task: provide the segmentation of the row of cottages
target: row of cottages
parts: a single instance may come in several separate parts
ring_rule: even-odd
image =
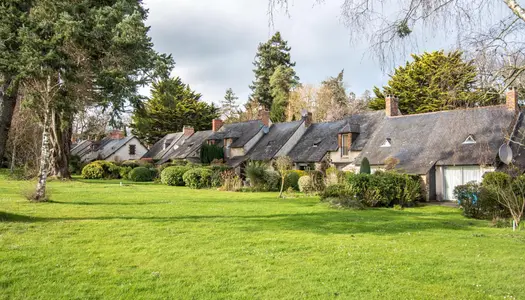
[[[88,163],[97,160],[104,160],[117,162],[121,161],[141,159],[149,150],[135,137],[131,136],[126,137],[122,131],[117,130],[113,130],[104,138],[99,141],[92,141],[88,140],[80,141],[72,145],[71,155],[79,157],[82,162]]]
[[[192,127],[184,127],[183,132],[168,134],[148,150],[134,137],[111,136],[97,143],[86,141],[78,144],[71,153],[81,156],[84,162],[97,159],[124,160],[141,158],[154,161],[160,164],[175,160],[200,161],[200,148],[205,143],[224,147],[225,162],[236,169],[240,175],[245,164],[248,160],[267,161],[282,156],[291,157],[297,169],[313,169],[318,164],[328,163],[342,170],[357,170],[364,157],[368,158],[374,170],[385,168],[386,161],[397,161],[396,168],[407,173],[421,175],[427,186],[428,198],[432,200],[453,200],[453,187],[473,180],[480,181],[484,173],[495,170],[500,164],[497,157],[499,147],[510,140],[525,140],[525,121],[519,110],[517,92],[513,89],[507,93],[504,105],[401,116],[395,97],[386,97],[386,110],[351,115],[334,122],[312,123],[312,113],[305,112],[299,121],[272,124],[267,110],[261,110],[257,120],[228,124],[223,124],[222,120],[212,120],[212,130],[195,132]],[[520,143],[512,143],[515,165],[525,167],[525,156],[521,156]]]

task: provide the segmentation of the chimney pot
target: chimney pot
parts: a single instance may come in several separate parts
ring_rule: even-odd
[[[506,106],[508,110],[517,112],[518,110],[519,112],[518,96],[518,92],[516,88],[514,87],[512,87],[507,91],[506,96]]]
[[[303,117],[305,123],[305,127],[309,127],[313,122],[313,116],[312,112],[307,112],[307,115]]]
[[[387,95],[385,99],[386,109],[386,116],[391,117],[400,115],[400,112],[398,106],[398,100],[395,96],[391,95]]]
[[[183,135],[187,137],[188,137],[194,134],[194,128],[190,126],[184,126],[183,129]]]
[[[213,132],[216,132],[220,130],[223,125],[223,121],[220,119],[213,119],[212,122],[212,128]]]
[[[113,130],[111,131],[110,132],[109,137],[112,139],[118,139],[116,140],[124,138],[124,134],[123,131],[119,130]]]

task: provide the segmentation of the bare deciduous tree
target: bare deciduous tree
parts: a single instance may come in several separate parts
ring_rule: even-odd
[[[419,45],[430,38],[439,37],[446,41],[448,38],[455,37],[457,47],[469,52],[475,57],[483,53],[493,56],[508,57],[510,53],[525,53],[525,40],[523,36],[525,32],[525,9],[515,0],[403,0],[399,1],[391,0],[341,0],[341,13],[343,22],[350,30],[350,36],[353,41],[369,41],[370,51],[384,66],[390,64],[394,66],[402,60],[409,51],[415,51]],[[515,80],[525,72],[525,63],[516,64],[505,64],[506,75],[502,79],[505,83],[503,89],[513,84]],[[289,0],[269,0],[269,19],[273,19],[275,11],[282,10],[288,13]],[[316,0],[317,4],[327,0]]]

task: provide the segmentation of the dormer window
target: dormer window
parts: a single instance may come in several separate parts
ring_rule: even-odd
[[[347,134],[349,133],[345,134],[341,134],[341,155],[342,157],[346,157],[349,155],[351,143],[351,134]]]
[[[389,138],[387,138],[384,143],[379,147],[384,148],[392,147],[391,146],[391,139]]]
[[[473,135],[469,135],[462,144],[466,145],[471,144],[476,144],[476,140],[475,140]]]

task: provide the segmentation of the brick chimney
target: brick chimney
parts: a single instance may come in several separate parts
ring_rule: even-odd
[[[312,112],[307,112],[305,116],[303,116],[304,121],[305,123],[305,127],[309,127],[313,122],[313,116]]]
[[[398,99],[393,95],[387,95],[385,99],[386,107],[386,116],[390,117],[397,116],[401,115],[398,106]]]
[[[124,132],[120,130],[111,130],[109,134],[109,138],[117,140],[120,139],[124,138]]]
[[[220,119],[213,119],[212,122],[212,128],[213,132],[216,132],[220,130],[223,125],[223,121]]]
[[[263,125],[263,126],[268,127],[270,126],[270,114],[269,110],[263,108],[259,110],[259,118]]]
[[[515,87],[511,87],[506,93],[506,106],[508,110],[517,112],[518,110],[519,112],[518,96],[518,92],[516,88]]]
[[[190,126],[184,126],[183,129],[183,135],[187,137],[189,137],[194,134],[194,128]]]

